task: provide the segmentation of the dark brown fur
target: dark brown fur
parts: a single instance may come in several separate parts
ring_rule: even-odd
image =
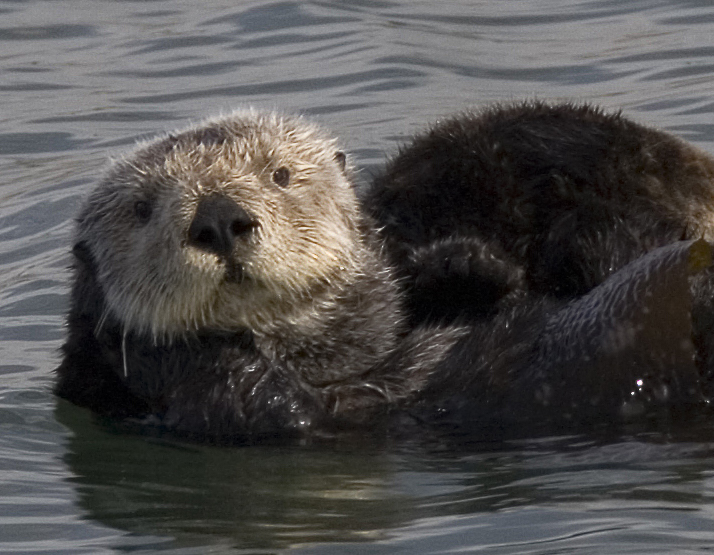
[[[414,288],[429,287],[430,280],[453,279],[464,297],[483,295],[483,281],[497,291],[485,299],[486,308],[506,291],[521,289],[563,297],[584,294],[620,267],[653,248],[677,240],[702,238],[714,240],[714,162],[709,156],[674,136],[635,123],[618,113],[609,114],[593,106],[535,102],[493,107],[448,118],[416,137],[387,166],[377,178],[364,204],[383,228],[390,256]],[[427,304],[439,316],[440,303]],[[441,284],[430,289],[438,294]]]
[[[680,240],[703,238],[714,241],[714,161],[708,154],[665,132],[635,123],[619,113],[609,113],[589,105],[528,102],[492,107],[447,118],[418,135],[394,157],[378,177],[363,204],[384,229],[389,257],[405,280],[412,322],[448,322],[455,318],[491,316],[502,305],[531,294],[570,299],[590,291],[623,266],[655,248]],[[708,383],[714,376],[711,366],[714,280],[707,273],[693,281],[695,333],[702,370]]]

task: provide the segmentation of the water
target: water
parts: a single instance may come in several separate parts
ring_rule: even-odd
[[[714,426],[706,422],[684,430],[610,438],[568,437],[466,448],[360,444],[282,448],[221,449],[168,443],[123,435],[51,396],[52,370],[58,363],[67,290],[67,257],[73,215],[110,154],[122,153],[143,137],[247,104],[307,114],[334,131],[362,169],[364,181],[395,147],[427,122],[468,106],[527,97],[587,100],[624,111],[636,119],[676,132],[707,150],[714,151],[714,8],[709,0],[475,1],[354,0],[317,2],[55,1],[0,2],[0,501],[0,553],[453,553],[487,551],[494,553],[696,553],[714,551]]]

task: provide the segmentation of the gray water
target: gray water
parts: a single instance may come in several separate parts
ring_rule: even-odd
[[[701,423],[685,429],[604,438],[575,436],[463,448],[364,444],[223,449],[163,442],[119,433],[82,410],[55,400],[50,389],[63,335],[72,217],[108,158],[129,149],[141,138],[244,105],[304,113],[334,131],[362,171],[363,182],[400,143],[428,122],[465,107],[523,98],[572,99],[595,102],[679,134],[714,153],[714,7],[709,0],[474,0],[362,0],[311,2],[233,2],[50,0],[0,3],[0,553],[468,553],[697,553],[714,551],[714,423]]]

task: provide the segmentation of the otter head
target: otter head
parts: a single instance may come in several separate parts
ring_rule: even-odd
[[[78,241],[92,257],[107,310],[126,330],[170,337],[204,329],[269,331],[310,316],[322,297],[359,274],[361,264],[360,213],[343,153],[317,127],[297,118],[250,112],[241,112],[142,145],[127,157],[114,163],[87,201],[79,217]]]

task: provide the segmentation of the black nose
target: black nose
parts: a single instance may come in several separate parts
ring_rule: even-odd
[[[249,213],[228,197],[218,194],[213,194],[200,199],[192,222],[188,231],[188,243],[205,251],[226,257],[232,253],[237,237],[248,235],[256,225],[256,221]]]

